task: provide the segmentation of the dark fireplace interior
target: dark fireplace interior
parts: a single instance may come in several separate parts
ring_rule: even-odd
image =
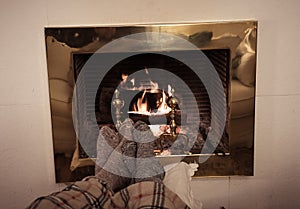
[[[158,82],[154,75],[156,69],[162,69],[180,77],[189,88],[196,100],[197,104],[196,108],[200,114],[200,121],[197,139],[193,143],[190,154],[199,154],[202,149],[209,131],[211,122],[211,106],[209,96],[205,87],[199,77],[185,64],[171,57],[157,53],[140,53],[140,54],[128,57],[113,66],[104,77],[102,81],[99,85],[96,101],[92,102],[96,105],[90,110],[94,112],[99,128],[103,126],[109,126],[114,128],[115,112],[111,104],[114,98],[114,92],[119,85],[119,97],[124,100],[124,106],[121,111],[129,114],[120,115],[122,121],[129,116],[134,122],[141,120],[150,125],[149,118],[151,114],[151,124],[155,123],[160,125],[163,123],[168,124],[170,121],[169,110],[165,103],[171,96],[170,89],[175,89],[174,95],[178,100],[178,105],[176,108],[175,121],[179,127],[184,123],[188,125],[193,119],[186,117],[187,113],[180,111],[180,105],[185,104],[189,104],[191,96],[189,92],[186,92],[184,88],[174,81],[162,82]],[[229,72],[230,66],[230,53],[229,49],[217,49],[212,50],[203,50],[203,52],[211,62],[215,68],[223,85],[227,101],[227,108],[229,113],[228,101],[230,86],[230,76]],[[76,80],[82,68],[87,61],[93,54],[91,53],[75,53],[73,56],[74,75]],[[223,135],[215,152],[224,154],[229,152],[229,133],[228,128],[229,124],[228,113],[226,123]],[[142,79],[129,77],[134,73],[139,71],[143,74]],[[80,146],[80,158],[88,158],[84,151]],[[165,111],[158,115],[160,107],[164,107]],[[86,78],[86,82],[91,82],[94,76]],[[184,51],[177,51],[173,53],[188,53]],[[134,98],[127,102],[126,98]],[[164,149],[168,148],[167,144]]]

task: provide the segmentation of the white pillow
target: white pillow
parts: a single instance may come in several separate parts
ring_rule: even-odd
[[[246,52],[246,53],[242,55],[240,59],[240,63],[236,69],[235,70],[235,75],[240,81],[242,83],[247,86],[254,86],[255,80],[256,59],[256,54],[251,52]]]
[[[195,163],[188,164],[184,162],[179,162],[181,163],[178,163],[167,165],[164,168],[166,172],[163,182],[169,189],[175,193],[192,209],[201,209],[202,207],[202,203],[194,198],[191,187],[191,183],[192,177],[197,170],[199,165]]]
[[[246,34],[244,38],[239,45],[236,50],[236,54],[240,56],[240,63],[234,71],[235,76],[240,80],[240,82],[247,86],[254,86],[255,80],[256,60],[256,51],[255,53],[256,45],[256,29],[254,28],[250,28],[245,31]]]

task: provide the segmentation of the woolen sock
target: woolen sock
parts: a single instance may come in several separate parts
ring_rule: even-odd
[[[97,141],[97,156],[95,164],[95,174],[97,174],[102,168],[105,164],[112,152],[118,145],[120,143],[120,139],[117,133],[112,129],[109,127],[105,126],[100,129]]]
[[[164,177],[164,170],[158,160],[155,156],[154,151],[157,147],[156,139],[150,129],[148,125],[144,122],[138,121],[134,126],[133,135],[134,141],[137,141],[136,163],[135,178],[135,182],[146,181],[152,181],[161,182]]]
[[[116,148],[111,154],[109,158],[102,169],[96,174],[97,177],[102,179],[103,180],[107,183],[109,188],[114,192],[116,192],[128,186],[131,182],[131,173],[129,172],[127,167],[123,160],[123,157],[122,148],[126,140],[124,137]]]

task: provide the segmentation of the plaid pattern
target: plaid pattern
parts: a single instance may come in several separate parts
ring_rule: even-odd
[[[114,194],[108,188],[105,182],[95,177],[88,177],[83,180],[76,182],[60,192],[53,193],[53,194],[36,199],[27,209],[49,209],[47,208],[56,209],[106,209],[189,209],[178,196],[162,184],[160,183],[148,181],[133,184],[122,190]]]

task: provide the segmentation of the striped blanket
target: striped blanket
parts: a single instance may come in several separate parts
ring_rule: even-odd
[[[184,202],[174,193],[161,183],[146,181],[133,184],[122,190],[114,194],[113,192],[109,190],[105,182],[95,177],[88,177],[83,180],[76,182],[59,192],[54,193],[50,195],[41,197],[35,200],[27,209],[49,209],[47,208],[56,209],[96,209],[94,208],[103,209],[168,209],[188,209]]]

